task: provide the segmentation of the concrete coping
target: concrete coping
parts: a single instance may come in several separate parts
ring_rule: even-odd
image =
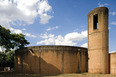
[[[113,52],[109,52],[109,54],[113,54],[116,53],[116,51],[111,51]]]
[[[106,7],[100,7],[96,8],[92,10],[88,13],[88,16],[92,14],[97,11],[103,11],[107,10],[108,12],[108,8]]]
[[[69,46],[55,45],[44,45],[40,46],[34,46],[26,47],[16,50],[15,53],[20,53],[18,52],[23,53],[30,50],[30,49],[34,51],[45,51],[43,50],[47,51],[45,50],[54,51],[78,51],[82,50],[87,51],[89,49],[82,47],[73,46]]]

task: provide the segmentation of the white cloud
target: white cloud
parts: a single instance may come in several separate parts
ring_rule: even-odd
[[[13,33],[20,34],[21,33],[27,36],[28,37],[34,37],[32,38],[38,37],[29,33],[23,33],[22,30],[18,29],[10,28],[10,29]],[[25,31],[25,28],[24,29]]]
[[[88,46],[88,44],[86,43],[82,44],[81,47],[83,47],[87,48]]]
[[[44,24],[48,23],[48,19],[49,20],[54,16],[46,15],[48,14],[44,14],[40,15],[40,23]]]
[[[84,38],[87,37],[87,31],[82,31],[81,33],[75,32],[66,34],[64,38],[66,39],[64,40],[70,41],[71,40],[75,40],[80,41]]]
[[[111,22],[112,25],[116,25],[116,22]]]
[[[42,34],[39,36],[45,40],[42,40],[36,43],[39,44],[43,44],[48,45],[52,44],[53,46],[53,44],[58,45],[69,45],[74,46],[72,45],[77,45],[77,41],[80,41],[87,37],[87,31],[82,31],[81,33],[75,32],[69,33],[64,36],[64,37],[60,35],[56,36],[53,34]]]
[[[45,38],[47,39],[43,40],[39,42],[36,43],[39,44],[46,44],[47,45],[56,43],[55,42],[55,36],[53,34],[49,34],[48,36],[47,34],[47,38],[46,35],[42,37],[42,36],[40,37]]]
[[[38,6],[39,11],[38,12],[40,15],[45,13],[50,10],[52,10],[52,7],[49,5],[47,0],[41,0],[43,1],[39,1]]]
[[[38,13],[40,16],[40,23],[44,24],[48,23],[48,19],[49,21],[53,16],[47,14],[48,11],[49,13],[52,9],[53,8],[49,5],[48,0],[41,0],[43,1],[39,1],[38,6],[38,10],[39,8]]]
[[[39,16],[40,17],[40,21],[43,25],[44,24],[48,23],[49,19],[53,18],[51,17],[54,17],[49,14],[52,13],[52,8],[49,4],[47,0],[0,0],[0,25],[1,25],[7,28],[10,28],[10,24],[19,25],[32,24],[34,23],[34,19]]]
[[[101,4],[101,2],[99,2],[98,5],[99,7],[103,7],[109,5],[108,3]]]
[[[45,39],[50,38],[55,36],[52,34],[46,35],[48,34],[41,34],[40,37]]]
[[[29,33],[24,33],[24,35],[26,35],[28,37],[34,37],[32,38],[38,37]]]
[[[22,33],[22,31],[18,29],[10,28],[10,30],[14,33],[18,34]]]
[[[116,15],[116,12],[110,12],[111,15]]]
[[[47,31],[49,31],[60,28],[57,26],[53,27],[49,27],[48,29],[45,30]]]

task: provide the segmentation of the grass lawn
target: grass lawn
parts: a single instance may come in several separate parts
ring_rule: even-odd
[[[106,74],[91,74],[87,73],[77,74],[62,74],[50,75],[46,75],[32,74],[24,74],[12,72],[0,72],[0,77],[116,77],[116,75]]]

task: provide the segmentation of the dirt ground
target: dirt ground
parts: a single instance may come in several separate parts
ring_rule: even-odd
[[[50,75],[45,75],[31,74],[24,74],[12,72],[0,72],[0,77],[116,77],[116,75],[106,74],[91,74],[87,73],[77,74],[64,74]]]

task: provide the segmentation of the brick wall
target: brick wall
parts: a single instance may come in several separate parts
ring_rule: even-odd
[[[110,73],[116,75],[116,52],[114,53],[110,53]]]
[[[88,56],[89,58],[88,63],[89,61],[88,69],[89,73],[97,73],[104,74],[108,73],[109,70],[107,69],[109,69],[108,64],[108,52],[109,48],[108,35],[108,8],[104,7],[99,7],[94,9],[88,13]],[[96,27],[96,25],[99,27],[95,28],[93,27]]]
[[[35,46],[33,47],[29,47],[18,50],[15,53],[15,70],[16,72],[29,73],[47,74],[53,74],[70,73],[78,73],[87,72],[88,70],[88,56],[87,49],[85,48],[69,46]]]

